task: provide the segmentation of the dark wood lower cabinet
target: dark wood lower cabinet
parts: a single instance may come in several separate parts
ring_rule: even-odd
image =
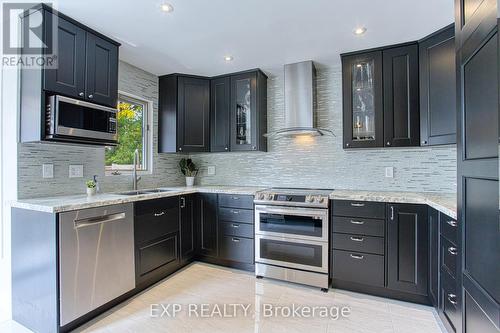
[[[218,237],[217,214],[217,194],[207,193],[200,193],[196,195],[195,204],[195,222],[197,226],[197,254],[201,256],[218,257]]]
[[[431,302],[434,307],[438,307],[439,303],[439,223],[440,225],[439,216],[439,212],[434,209],[429,207],[428,210],[429,239],[429,259],[428,290],[429,298]]]
[[[179,225],[180,233],[180,256],[181,264],[187,263],[194,258],[196,249],[195,231],[194,208],[194,200],[195,194],[185,195],[179,197],[180,217],[180,227]]]

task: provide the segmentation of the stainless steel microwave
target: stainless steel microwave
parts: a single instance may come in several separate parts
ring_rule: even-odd
[[[117,109],[62,96],[58,95],[49,96],[46,107],[45,120],[46,127],[45,134],[45,140],[70,142],[102,145],[117,145]]]

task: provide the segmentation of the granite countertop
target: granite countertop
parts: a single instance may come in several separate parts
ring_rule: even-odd
[[[330,195],[330,199],[344,200],[367,201],[397,203],[426,204],[435,209],[455,219],[457,218],[457,194],[447,193],[415,192],[406,192],[376,191],[341,190],[335,190]]]
[[[14,207],[50,213],[57,213],[74,210],[110,205],[174,196],[183,195],[194,193],[217,193],[247,195],[254,195],[257,191],[265,189],[262,187],[223,186],[222,186],[196,186],[192,187],[160,187],[170,191],[166,192],[151,193],[136,195],[125,195],[117,193],[103,193],[90,197],[86,195],[78,195],[23,199],[12,202],[11,206]]]
[[[57,213],[74,210],[117,204],[195,193],[216,193],[249,195],[253,195],[258,191],[265,189],[265,187],[221,186],[196,186],[192,187],[162,187],[162,189],[168,189],[168,192],[164,192],[135,195],[122,195],[118,193],[104,193],[89,197],[85,195],[79,195],[26,199],[15,201],[12,203],[12,207],[27,209],[51,213]],[[451,217],[456,219],[457,215],[457,205],[456,194],[427,193],[421,192],[401,192],[379,191],[335,190],[330,195],[330,199],[345,200],[386,202],[399,203],[426,204]]]

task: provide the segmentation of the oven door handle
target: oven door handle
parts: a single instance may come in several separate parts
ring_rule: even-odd
[[[279,214],[286,215],[301,216],[305,216],[322,219],[326,219],[328,216],[328,211],[325,209],[310,209],[284,208],[280,208],[265,206],[255,206],[256,213]]]

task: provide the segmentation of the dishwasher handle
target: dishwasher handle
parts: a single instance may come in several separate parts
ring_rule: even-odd
[[[107,215],[94,217],[79,219],[75,219],[74,221],[75,229],[105,223],[119,220],[127,218],[126,217],[125,211],[120,213],[109,214]]]

